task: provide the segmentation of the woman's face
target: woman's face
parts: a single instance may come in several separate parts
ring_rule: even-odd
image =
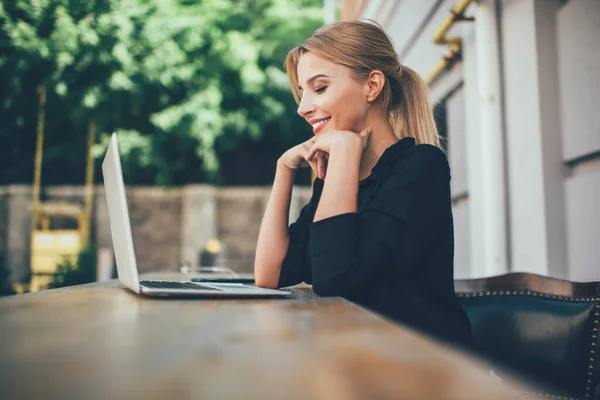
[[[301,55],[297,70],[301,101],[297,112],[313,127],[313,133],[317,135],[338,130],[346,130],[359,132],[363,129],[369,104],[366,100],[365,86],[352,77],[350,69],[344,66],[332,63],[316,56],[311,51]]]

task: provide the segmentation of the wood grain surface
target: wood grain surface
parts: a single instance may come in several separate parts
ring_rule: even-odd
[[[16,296],[0,299],[0,399],[7,399],[326,399],[499,399],[526,398],[516,389],[518,384],[499,381],[489,375],[489,368],[467,354],[443,345],[411,330],[395,324],[340,298],[318,298],[308,289],[296,289],[292,298],[259,300],[148,299],[136,296],[114,281]]]

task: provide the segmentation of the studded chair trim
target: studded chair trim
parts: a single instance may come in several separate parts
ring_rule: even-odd
[[[527,290],[497,290],[495,291],[484,291],[465,293],[457,293],[457,297],[462,298],[473,298],[487,296],[527,296],[543,298],[560,301],[583,303],[596,303],[594,317],[592,339],[589,356],[588,373],[585,395],[585,399],[591,399],[593,371],[600,369],[600,364],[597,351],[598,353],[600,346],[600,337],[599,333],[600,325],[600,295],[596,297],[562,296]],[[574,398],[558,396],[541,393],[536,393],[524,392],[527,394],[531,394],[557,400],[578,400]],[[597,385],[600,386],[600,381]]]

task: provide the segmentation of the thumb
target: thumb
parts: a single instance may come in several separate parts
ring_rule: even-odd
[[[367,128],[360,132],[360,136],[366,139],[368,139],[369,138],[371,133],[372,133],[372,128],[368,127]]]

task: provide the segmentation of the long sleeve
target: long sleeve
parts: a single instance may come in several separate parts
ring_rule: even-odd
[[[286,287],[295,285],[302,282],[311,283],[312,280],[308,257],[308,245],[310,238],[310,225],[314,216],[316,208],[316,204],[319,200],[323,185],[323,181],[317,178],[314,184],[312,197],[308,204],[303,207],[297,220],[289,226],[288,230],[289,234],[289,243],[288,250],[282,264],[279,280],[278,287]]]
[[[364,209],[358,213],[348,213],[332,217],[312,224],[310,230],[311,241],[310,252],[313,288],[317,294],[328,296],[345,296],[385,273],[387,269],[394,269],[398,272],[408,272],[417,267],[431,246],[441,234],[447,218],[451,217],[449,179],[449,168],[444,152],[432,146],[422,145],[409,156],[400,160],[391,173]]]

